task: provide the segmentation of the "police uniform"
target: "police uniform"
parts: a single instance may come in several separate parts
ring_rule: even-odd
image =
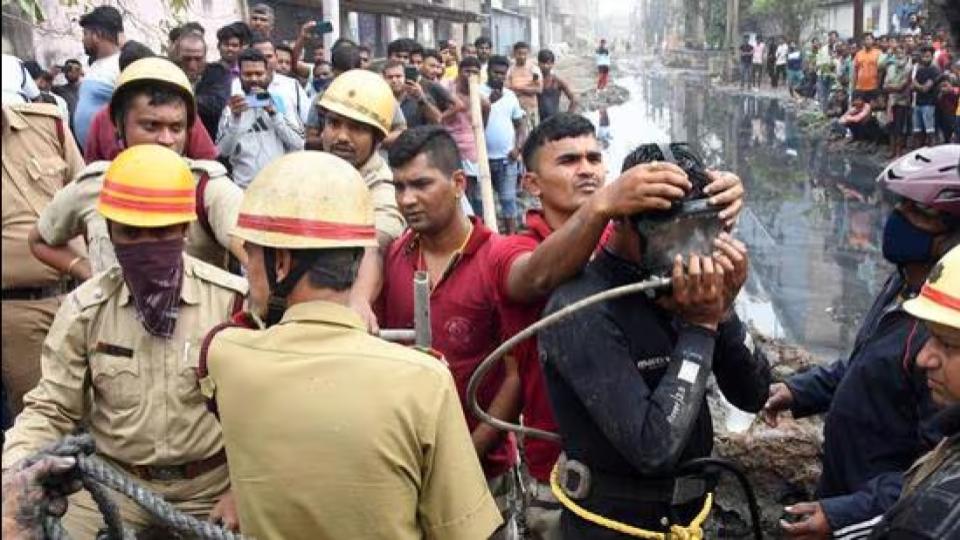
[[[6,437],[2,463],[7,466],[72,432],[82,421],[93,436],[99,455],[184,511],[204,519],[229,485],[219,423],[206,408],[199,390],[196,372],[201,341],[207,331],[228,319],[246,292],[246,281],[185,255],[179,314],[174,335],[169,339],[154,337],[139,322],[133,300],[118,265],[90,279],[66,297],[43,346],[42,363],[43,375],[38,386],[25,397],[25,408]],[[93,538],[102,525],[102,516],[85,492],[72,497],[64,523],[73,538]],[[122,497],[116,497],[125,523],[138,529],[151,523],[144,511]]]
[[[209,383],[216,395],[242,531],[257,538],[389,538],[398,540],[428,538],[486,539],[500,523],[500,513],[489,494],[470,439],[450,372],[433,357],[369,336],[361,319],[348,307],[326,302],[308,302],[289,307],[280,323],[264,331],[230,327],[215,334],[208,353]]]
[[[57,191],[62,189],[83,167],[83,161],[72,135],[60,117],[57,107],[47,104],[24,104],[5,107],[2,140],[2,362],[3,383],[10,398],[11,412],[16,415],[22,407],[22,396],[34,386],[41,375],[39,362],[41,345],[60,302],[61,274],[37,261],[31,253],[26,239],[39,215]]]
[[[373,152],[370,158],[359,170],[369,190],[374,206],[375,225],[378,232],[388,236],[392,240],[398,238],[402,233],[405,227],[405,223],[397,205],[392,171],[387,163],[377,152]]]
[[[105,220],[95,209],[102,186],[104,174],[111,162],[99,161],[90,164],[81,172],[76,181],[56,194],[45,211],[41,213],[37,226],[40,235],[47,244],[60,245],[70,238],[83,234],[87,238],[91,268],[94,275],[117,263]],[[198,196],[198,201],[204,203],[197,205],[199,218],[189,226],[186,252],[205,262],[225,269],[229,261],[227,248],[230,244],[230,230],[236,222],[237,214],[242,198],[242,190],[231,181],[224,166],[214,161],[185,159],[190,166],[202,195]]]

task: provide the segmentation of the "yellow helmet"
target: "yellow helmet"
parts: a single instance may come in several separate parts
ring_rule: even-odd
[[[116,222],[139,227],[162,227],[179,223],[187,223],[197,219],[195,208],[195,193],[196,183],[190,168],[184,159],[174,151],[159,145],[146,144],[132,147],[121,152],[112,162],[105,173],[97,209],[106,218]]]
[[[355,168],[347,162],[331,154],[313,151],[302,151],[283,155],[262,169],[245,191],[234,235],[243,240],[265,247],[289,249],[322,249],[377,246],[372,200],[365,182]]]
[[[187,106],[187,124],[192,127],[196,114],[196,104],[193,92],[193,88],[186,75],[178,66],[166,58],[158,57],[148,57],[136,61],[128,65],[120,74],[110,101],[110,119],[116,123],[116,109],[126,91],[141,86],[165,86],[181,94]]]
[[[955,328],[960,330],[960,245],[952,249],[938,262],[929,275],[918,296],[904,303],[905,310],[916,318]]]
[[[381,76],[368,70],[355,69],[344,73],[334,79],[322,96],[319,106],[337,114],[373,127],[385,136],[389,134],[397,103],[390,87]]]

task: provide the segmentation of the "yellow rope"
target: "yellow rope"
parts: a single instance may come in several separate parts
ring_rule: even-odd
[[[550,474],[550,483],[553,494],[561,504],[580,518],[595,524],[630,536],[651,540],[702,540],[703,536],[702,526],[707,518],[712,507],[713,493],[707,493],[703,508],[688,526],[671,525],[670,533],[657,532],[643,529],[601,516],[582,507],[568,497],[559,484],[559,468],[556,464]]]

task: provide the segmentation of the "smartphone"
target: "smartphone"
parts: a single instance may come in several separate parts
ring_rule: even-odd
[[[534,72],[532,75],[533,79],[533,81],[538,81],[540,77],[539,73]]]
[[[418,81],[419,77],[419,72],[417,68],[412,66],[408,66],[404,68],[404,72],[405,80],[408,81],[414,82]]]
[[[247,106],[251,108],[262,108],[271,105],[271,97],[269,92],[264,91],[247,94],[245,97]]]
[[[314,33],[321,35],[331,33],[334,31],[333,25],[330,21],[326,21],[321,19],[316,21],[317,24],[314,28]]]

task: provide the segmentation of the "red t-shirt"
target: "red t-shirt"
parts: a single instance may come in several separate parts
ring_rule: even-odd
[[[476,218],[471,218],[474,229],[464,249],[440,283],[435,286],[431,296],[431,326],[434,349],[442,353],[449,365],[465,410],[466,388],[470,378],[481,361],[510,335],[506,327],[515,325],[516,305],[508,300],[505,289],[506,276],[516,257],[530,250],[528,243],[521,246],[493,233]],[[387,328],[414,328],[413,279],[415,272],[421,267],[419,243],[416,234],[408,230],[391,245],[385,263],[384,284],[375,309],[381,326]],[[487,478],[494,478],[504,473],[515,463],[516,447],[513,437],[504,434],[498,444],[480,460]],[[478,391],[478,402],[486,410],[498,392],[504,378],[503,363],[489,373]],[[472,414],[465,413],[468,428],[472,431],[478,423]]]
[[[523,396],[523,421],[526,426],[552,432],[558,432],[558,427],[554,418],[539,357],[537,341],[535,337],[521,343],[514,351],[520,365]],[[524,441],[524,454],[531,475],[540,483],[548,483],[550,473],[562,450],[560,443],[536,438],[530,438]],[[527,246],[532,240],[534,249],[548,237],[553,231],[540,210],[529,210],[526,215],[525,222],[527,229],[510,239],[521,239]],[[516,326],[510,328],[510,335],[516,334],[540,318],[546,304],[546,300],[527,307],[522,313],[523,318],[516,320]],[[608,225],[603,232],[598,246],[604,245],[612,233],[612,225]]]
[[[119,143],[116,129],[109,116],[109,106],[104,106],[95,116],[88,131],[86,146],[84,150],[84,160],[88,163],[101,160],[112,161],[122,150]],[[189,130],[183,154],[186,158],[195,159],[215,160],[218,155],[218,150],[199,118],[198,116]]]

